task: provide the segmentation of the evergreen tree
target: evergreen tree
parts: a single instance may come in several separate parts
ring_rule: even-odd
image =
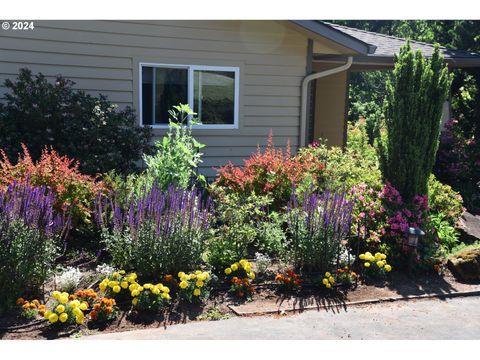
[[[407,202],[411,201],[415,195],[427,194],[428,179],[433,167],[438,146],[442,111],[452,79],[440,53],[437,44],[430,60],[423,57],[420,51],[413,52],[408,42],[395,57],[395,67],[391,79],[387,80],[386,93],[384,108],[385,133],[379,147],[382,172],[385,180],[389,182],[398,189]]]

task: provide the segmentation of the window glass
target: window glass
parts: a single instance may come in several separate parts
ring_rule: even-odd
[[[149,125],[153,125],[153,68],[149,67],[142,67],[142,124]]]
[[[235,72],[229,71],[194,70],[194,110],[202,124],[234,124],[234,120],[235,84]]]
[[[181,103],[184,104],[188,104],[188,69],[168,68],[155,68],[155,124],[168,124],[169,120],[169,115],[168,111],[172,109],[172,107]]]

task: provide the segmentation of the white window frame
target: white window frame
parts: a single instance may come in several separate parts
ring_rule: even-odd
[[[204,124],[192,125],[192,129],[238,129],[239,109],[239,82],[240,68],[238,67],[215,66],[197,65],[167,64],[157,63],[139,62],[139,111],[140,125],[152,127],[152,128],[165,129],[169,128],[169,124],[152,124],[143,124],[142,97],[142,67],[165,68],[173,68],[188,69],[188,86],[187,93],[188,103],[191,108],[194,109],[194,71],[217,71],[234,72],[234,118],[233,124]]]

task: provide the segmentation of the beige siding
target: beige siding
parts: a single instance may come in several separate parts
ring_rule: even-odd
[[[343,146],[345,137],[346,105],[348,100],[347,91],[347,82],[348,72],[342,72],[316,80],[315,98],[314,137],[315,140],[322,139],[327,140],[327,144],[333,146]],[[322,64],[314,64],[314,71],[319,72],[339,65],[333,64],[328,65]]]
[[[36,72],[41,72],[52,80],[59,74],[76,81],[76,87],[94,94],[102,93],[121,106],[132,106],[138,110],[138,62],[224,66],[240,67],[240,101],[239,128],[232,130],[195,130],[195,135],[207,145],[204,151],[206,156],[202,171],[208,175],[213,175],[212,166],[220,166],[230,161],[240,165],[243,158],[256,150],[257,144],[265,145],[269,130],[273,129],[275,143],[283,147],[289,140],[294,150],[298,144],[300,103],[300,83],[306,71],[307,37],[283,22],[269,21],[35,21],[35,31],[1,31],[0,36],[0,82],[15,77],[20,67],[27,67]],[[7,90],[0,85],[0,95]],[[161,136],[162,132],[155,129],[156,136]]]

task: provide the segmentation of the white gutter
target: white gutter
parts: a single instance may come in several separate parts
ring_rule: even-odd
[[[302,84],[302,91],[301,98],[302,96],[301,108],[300,131],[300,147],[304,147],[306,144],[307,105],[308,89],[308,85],[310,81],[325,77],[341,72],[348,70],[351,66],[353,62],[353,57],[349,56],[346,63],[342,66],[315,73],[308,75],[303,79]]]

